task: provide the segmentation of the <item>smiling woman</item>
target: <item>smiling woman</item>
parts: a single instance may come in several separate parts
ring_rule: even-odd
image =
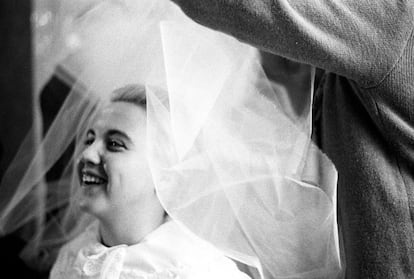
[[[129,276],[154,276],[161,275],[165,278],[204,278],[248,278],[248,276],[238,270],[234,262],[224,256],[212,246],[191,234],[179,225],[172,222],[167,216],[156,193],[147,158],[145,90],[139,86],[128,86],[115,91],[110,102],[104,105],[90,121],[85,134],[79,140],[80,156],[77,167],[80,187],[78,202],[81,210],[95,216],[99,222],[95,222],[84,232],[63,247],[51,272],[50,278],[67,278],[71,276],[75,278],[97,274],[90,269],[97,269],[101,275],[110,278]],[[111,262],[105,262],[111,258]]]
[[[311,142],[308,129],[294,120],[279,103],[278,95],[286,90],[283,85],[271,84],[263,72],[257,50],[227,36],[200,26],[190,21],[172,2],[161,0],[95,1],[78,11],[63,6],[59,23],[60,35],[53,40],[57,54],[52,56],[59,70],[54,72],[70,83],[71,91],[38,148],[32,154],[23,146],[22,156],[17,157],[5,183],[10,191],[0,198],[0,226],[6,232],[26,225],[30,236],[25,256],[51,264],[55,261],[51,278],[242,278],[249,276],[238,269],[235,262],[249,267],[249,275],[255,278],[334,278],[340,273],[340,267],[336,220],[336,174],[334,166]],[[44,181],[44,176],[74,140],[76,147],[61,177],[53,181]]]
[[[82,150],[78,166],[78,173],[82,190],[79,202],[81,208],[97,217],[101,222],[102,241],[109,246],[124,244],[136,244],[146,235],[164,222],[164,211],[156,195],[147,159],[145,91],[138,87],[134,88],[130,86],[116,91],[115,97],[101,111],[91,122],[91,126],[87,130],[86,135],[81,140]]]

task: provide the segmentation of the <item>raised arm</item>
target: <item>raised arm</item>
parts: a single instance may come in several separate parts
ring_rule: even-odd
[[[305,1],[287,0],[173,0],[182,8],[184,12],[199,23],[232,35],[241,40],[265,50],[304,63],[311,64],[315,66],[347,77],[356,81],[363,86],[373,86],[380,82],[393,66],[402,52],[414,24],[414,2],[399,0],[311,0]]]

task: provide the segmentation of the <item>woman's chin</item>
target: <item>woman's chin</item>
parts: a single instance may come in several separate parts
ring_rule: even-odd
[[[79,197],[78,202],[79,208],[83,211],[89,213],[93,215],[98,216],[104,212],[105,212],[108,207],[108,202],[106,198],[105,193],[100,189],[93,189],[89,187],[88,188],[82,187],[83,188]]]
[[[99,184],[83,184],[83,182],[80,186],[82,195],[88,197],[93,197],[97,196],[101,194],[104,194],[107,188],[107,183]]]

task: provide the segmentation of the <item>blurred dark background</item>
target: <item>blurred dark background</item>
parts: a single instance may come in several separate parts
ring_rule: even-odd
[[[0,2],[0,114],[0,178],[2,178],[7,167],[16,153],[21,142],[29,130],[32,124],[32,106],[33,102],[32,95],[32,70],[31,25],[30,21],[31,15],[31,1],[22,1],[6,0]],[[0,267],[2,271],[2,278],[45,278],[47,275],[36,272],[27,267],[21,260],[19,256],[20,251],[23,247],[24,243],[15,235],[0,238]]]
[[[0,1],[0,62],[0,113],[1,117],[0,122],[0,140],[1,148],[0,175],[3,175],[5,169],[14,155],[21,141],[26,134],[32,123],[32,85],[31,62],[31,33],[30,18],[31,6],[30,1]]]

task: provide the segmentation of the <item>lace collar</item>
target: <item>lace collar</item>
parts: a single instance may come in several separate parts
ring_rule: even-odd
[[[163,278],[175,278],[177,274],[188,268],[197,269],[204,269],[208,263],[217,261],[217,257],[223,260],[224,256],[219,252],[210,244],[200,239],[188,231],[179,224],[173,221],[168,221],[149,234],[140,242],[134,245],[119,245],[111,247],[107,247],[100,242],[99,230],[99,226],[98,222],[93,223],[80,238],[76,240],[72,248],[74,258],[73,266],[78,273],[87,278],[121,278],[121,274],[129,274],[133,277],[142,278],[150,278],[160,276]]]

